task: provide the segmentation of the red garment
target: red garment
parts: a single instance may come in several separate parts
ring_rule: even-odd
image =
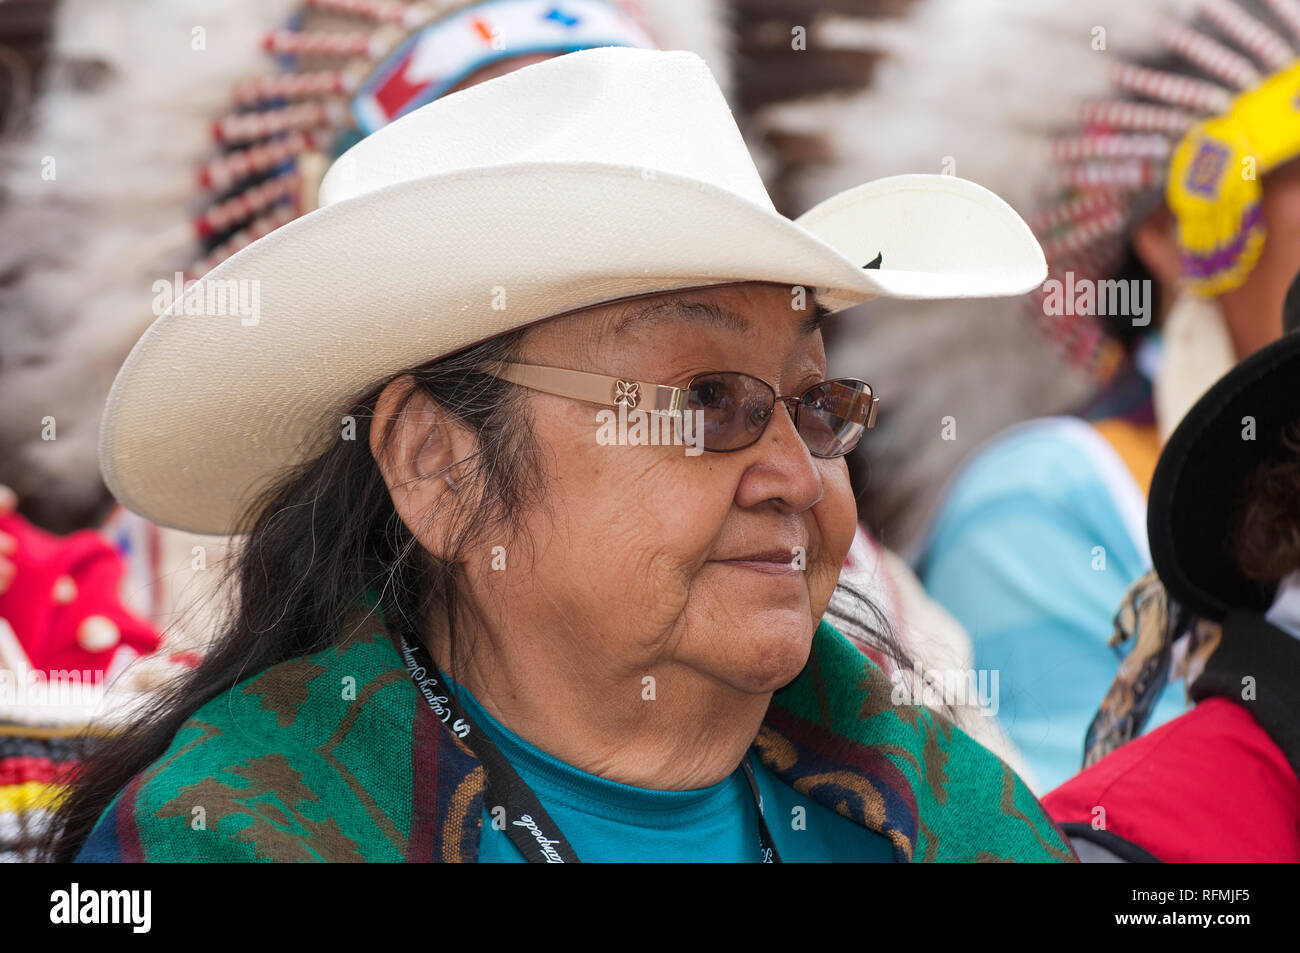
[[[156,651],[160,637],[152,624],[134,614],[122,604],[118,588],[124,569],[122,558],[98,532],[84,529],[65,536],[50,535],[16,513],[0,516],[0,530],[18,541],[14,552],[7,557],[16,567],[11,584],[0,596],[0,618],[9,622],[32,668],[41,671],[62,670],[105,671],[123,644],[143,655]]]
[[[1166,862],[1300,862],[1300,782],[1283,753],[1245,709],[1227,699],[1217,697],[1205,699],[1187,713],[1127,743],[1040,799],[1057,824],[1092,823],[1096,807],[1104,808],[1105,829]]]

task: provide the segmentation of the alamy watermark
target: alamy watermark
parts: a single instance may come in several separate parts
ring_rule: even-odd
[[[50,922],[59,925],[95,924],[118,924],[129,925],[134,933],[148,933],[151,928],[151,889],[81,889],[79,882],[72,882],[69,889],[52,891],[51,896]]]
[[[256,326],[260,319],[260,279],[192,279],[186,283],[182,272],[175,272],[173,280],[159,279],[153,283],[153,314],[159,315],[171,308],[173,313],[191,316],[239,316],[243,326]]]
[[[1042,286],[1042,307],[1044,315],[1059,316],[1063,315],[1129,317],[1134,327],[1145,327],[1151,322],[1154,293],[1152,281],[1145,279],[1113,279],[1097,280],[1076,277],[1074,272],[1066,271],[1063,279],[1049,278]]]
[[[891,703],[896,706],[903,705],[922,706],[937,710],[945,706],[962,707],[978,707],[981,714],[987,717],[996,716],[999,706],[999,672],[995,669],[922,669],[919,662],[914,662],[913,671],[896,670],[889,675],[892,684]]]
[[[597,444],[603,446],[636,446],[661,445],[684,446],[686,456],[698,456],[704,452],[704,414],[703,410],[683,411],[649,411],[629,408],[620,402],[617,409],[602,409],[596,413],[597,430],[596,437]]]
[[[103,698],[107,688],[105,672],[97,669],[71,670],[58,669],[46,671],[37,669],[30,669],[17,673],[9,669],[0,669],[0,707],[19,706],[26,709],[58,708],[96,706]]]

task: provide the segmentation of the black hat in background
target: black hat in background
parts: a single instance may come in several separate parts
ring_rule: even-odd
[[[1148,500],[1147,530],[1154,567],[1171,598],[1204,617],[1220,621],[1229,609],[1266,610],[1273,598],[1259,583],[1242,575],[1229,550],[1232,521],[1241,500],[1244,482],[1260,464],[1277,456],[1284,427],[1300,419],[1300,279],[1299,275],[1290,285],[1284,307],[1282,337],[1243,360],[1214,384],[1192,407],[1165,445],[1154,472]],[[1247,439],[1251,424],[1252,418],[1254,439]]]

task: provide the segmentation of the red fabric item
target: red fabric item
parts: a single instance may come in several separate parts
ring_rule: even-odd
[[[14,537],[18,545],[8,558],[16,568],[8,589],[0,595],[0,617],[9,623],[34,670],[105,670],[122,644],[144,655],[158,648],[159,635],[151,623],[135,615],[122,604],[118,588],[125,569],[120,554],[95,530],[81,530],[65,536],[50,535],[16,513],[0,516],[0,531]],[[83,624],[91,616],[102,616],[112,627],[99,620],[98,632],[104,641],[101,647],[92,642],[92,651],[78,641]],[[56,593],[72,595],[70,601],[60,602]]]
[[[62,783],[69,771],[75,768],[75,762],[50,760],[50,758],[28,755],[0,759],[0,787],[15,785],[31,782],[54,783]]]
[[[1057,823],[1092,823],[1096,806],[1104,808],[1105,830],[1139,846],[1165,862],[1300,862],[1300,782],[1282,752],[1243,707],[1223,698],[1211,698],[1152,732],[1132,740],[1040,799]]]

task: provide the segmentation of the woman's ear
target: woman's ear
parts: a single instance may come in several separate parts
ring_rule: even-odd
[[[453,503],[459,486],[452,472],[453,463],[470,455],[469,436],[425,393],[416,387],[413,377],[405,375],[389,383],[378,397],[370,430],[370,449],[382,474],[399,517],[420,543],[436,558],[450,558],[452,554],[446,552],[448,520],[434,517]]]
[[[1134,229],[1131,240],[1135,252],[1145,267],[1167,293],[1177,286],[1182,273],[1181,259],[1176,238],[1176,222],[1172,213],[1164,202],[1160,202]],[[1163,300],[1173,300],[1167,294]]]

